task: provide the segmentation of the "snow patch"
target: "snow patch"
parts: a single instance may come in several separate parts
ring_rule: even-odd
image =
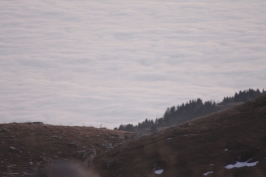
[[[246,167],[256,166],[257,163],[259,163],[259,161],[248,163],[249,160],[245,162],[237,162],[234,164],[230,164],[224,167],[227,169],[237,168]]]
[[[164,170],[163,169],[159,169],[155,171],[155,174],[162,174]]]
[[[213,173],[213,171],[211,171],[209,172],[203,173],[204,176],[208,176],[206,175]]]

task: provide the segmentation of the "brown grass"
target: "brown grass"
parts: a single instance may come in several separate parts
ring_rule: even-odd
[[[133,135],[125,132],[94,128],[92,127],[81,127],[59,126],[40,124],[18,124],[14,123],[12,124],[0,124],[0,176],[26,176],[32,173],[46,164],[52,163],[57,160],[70,161],[74,159],[78,160],[88,166],[90,165],[96,155],[100,154],[108,150],[110,142],[114,146],[118,145],[132,139]]]
[[[0,124],[0,177],[23,176],[31,176],[38,170],[47,174],[54,170],[58,169],[57,164],[58,160],[78,164],[80,170],[72,172],[89,177],[89,173],[85,172],[81,167],[87,166],[98,174],[93,176],[110,177],[170,177],[174,176],[183,177],[192,177],[203,176],[204,173],[212,171],[207,177],[266,177],[266,95],[230,109],[226,110],[190,121],[177,126],[170,127],[155,134],[146,135],[134,140],[134,135],[130,133],[105,129],[100,129],[89,127],[78,127],[29,124]],[[251,159],[250,162],[260,161],[255,167],[249,167],[226,169],[225,166],[229,164],[233,164],[238,161],[243,162]],[[164,169],[163,173],[159,175],[153,172],[159,169]],[[119,145],[112,149],[109,148],[110,143]]]
[[[209,177],[215,176],[220,177],[238,177],[242,176],[249,177],[259,177],[266,176],[266,95],[259,98],[227,110],[223,111],[188,122],[178,126],[171,127],[166,130],[140,138],[140,139],[123,144],[123,145],[97,157],[94,166],[103,177],[139,177],[153,177],[157,176],[166,177],[176,176],[180,177],[191,176],[204,176],[203,174],[207,172],[214,171],[207,176]],[[234,164],[238,161],[243,162],[251,159],[250,162],[260,161],[255,167],[244,167],[240,168],[226,169],[225,166],[229,164]],[[154,173],[154,169],[164,169],[163,173],[158,175]]]

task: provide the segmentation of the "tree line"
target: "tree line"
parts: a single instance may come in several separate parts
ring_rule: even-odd
[[[266,91],[263,89],[261,92],[259,89],[255,90],[251,89],[247,89],[249,90],[240,91],[237,93],[235,93],[235,95],[231,97],[224,97],[223,101],[221,102],[222,104],[238,102],[245,102],[251,99],[257,98],[258,97],[266,93]]]
[[[182,123],[193,119],[202,116],[213,113],[219,110],[217,106],[217,105],[221,105],[230,103],[241,102],[245,102],[251,99],[257,98],[258,97],[266,93],[264,89],[261,92],[258,88],[257,90],[250,89],[242,91],[236,92],[234,96],[230,97],[224,97],[222,102],[218,103],[214,101],[207,101],[203,102],[200,98],[193,100],[188,101],[187,103],[183,103],[180,105],[169,107],[167,108],[165,112],[161,118],[156,118],[155,120],[151,119],[146,119],[142,122],[138,123],[137,125],[129,124],[122,124],[117,128],[115,128],[115,130],[119,130],[135,132],[140,131],[144,129],[148,129],[152,132],[156,132],[158,127],[166,127]]]

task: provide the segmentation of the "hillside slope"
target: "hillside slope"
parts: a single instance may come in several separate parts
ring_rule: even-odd
[[[99,154],[111,149],[118,145],[126,142],[134,138],[134,134],[120,131],[116,131],[104,129],[100,129],[91,127],[54,126],[52,125],[28,123],[13,123],[9,124],[0,124],[0,177],[8,176],[9,177],[14,176],[18,177],[23,176],[31,176],[38,169],[42,167],[46,164],[50,164],[58,160],[68,161],[75,160],[80,161],[88,167],[93,161],[94,157]]]
[[[197,177],[195,176],[240,177],[259,177],[266,176],[266,97],[265,95],[230,109],[226,110],[190,121],[180,125],[169,128],[156,134],[152,134],[124,144],[95,158],[94,168],[104,177],[152,177],[158,176],[165,177],[176,176],[181,177],[190,176]]]

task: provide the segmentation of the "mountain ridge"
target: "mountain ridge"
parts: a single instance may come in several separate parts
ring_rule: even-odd
[[[229,109],[208,115],[170,127],[161,131],[143,136],[134,133],[89,127],[81,127],[57,126],[38,123],[20,123],[0,124],[0,175],[8,177],[30,177],[34,176],[38,170],[49,169],[51,164],[57,164],[60,160],[66,163],[74,161],[79,165],[78,169],[83,168],[94,171],[97,177],[154,177],[159,175],[163,177],[174,176],[184,177],[191,176],[198,176],[237,177],[241,176],[248,177],[259,177],[266,176],[266,95],[260,97]],[[238,166],[245,166],[247,167],[227,169],[227,168]]]
[[[266,176],[266,129],[266,97],[265,95],[230,109],[196,119],[167,129],[154,134],[148,135],[122,145],[96,158],[95,167],[103,177],[108,176],[131,176],[129,177],[145,176],[150,177],[157,176],[156,170],[163,170],[160,176],[164,177],[171,176],[206,176],[230,176],[245,176],[249,177],[262,176]],[[246,167],[229,169],[225,168],[230,165],[241,164],[249,165],[257,162],[255,167]],[[105,165],[109,162],[109,166]]]
[[[266,91],[263,89],[261,92],[258,88],[257,90],[251,89],[246,90],[237,92],[233,96],[229,97],[224,97],[222,102],[218,103],[214,101],[207,101],[203,102],[200,98],[194,99],[176,106],[168,107],[163,115],[163,117],[149,120],[145,118],[145,121],[141,122],[134,126],[133,124],[124,124],[126,125],[120,124],[119,128],[115,128],[115,129],[134,132],[138,132],[146,134],[151,132],[153,133],[159,130],[165,129],[165,128],[170,126],[179,124],[203,116],[231,108],[235,106],[243,103],[250,100],[266,94]]]

